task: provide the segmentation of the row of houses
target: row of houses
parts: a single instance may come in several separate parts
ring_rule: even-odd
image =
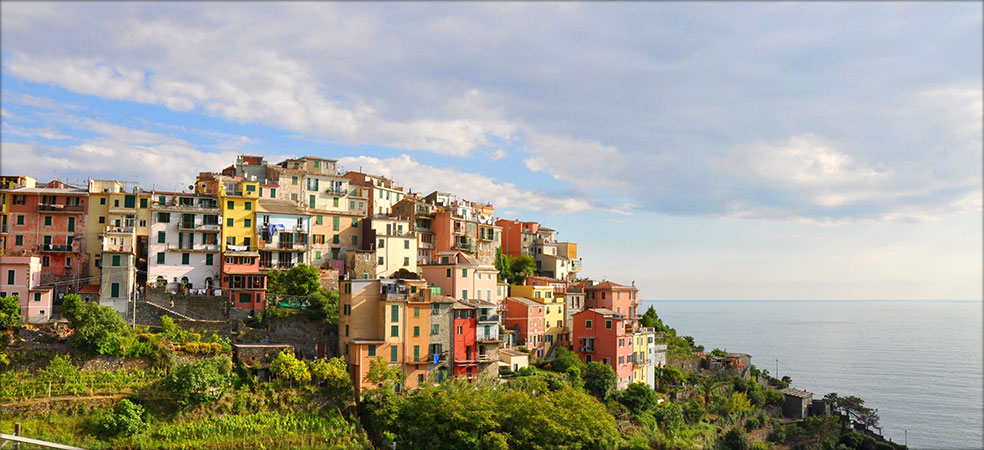
[[[26,321],[47,321],[55,304],[67,293],[82,293],[124,314],[142,291],[150,287],[226,298],[232,315],[247,315],[267,308],[266,279],[269,270],[288,269],[304,262],[319,268],[323,279],[340,290],[339,354],[347,358],[356,386],[361,389],[370,362],[379,358],[408,372],[408,387],[454,377],[474,380],[498,376],[500,367],[515,370],[526,364],[525,358],[551,358],[561,346],[573,350],[584,362],[599,361],[613,366],[622,387],[633,381],[653,382],[657,366],[665,363],[665,346],[657,345],[654,331],[638,327],[638,290],[633,286],[579,279],[581,264],[576,243],[557,241],[557,232],[538,223],[496,218],[493,204],[467,201],[451,193],[415,194],[387,178],[338,168],[336,160],[308,156],[272,163],[259,156],[240,155],[232,165],[218,172],[200,172],[186,191],[145,190],[116,180],[87,180],[85,188],[54,181],[43,185],[26,176],[0,177],[0,275],[0,294],[20,296]],[[498,249],[510,257],[529,256],[536,261],[537,275],[526,278],[524,285],[510,286],[500,281],[494,263]]]

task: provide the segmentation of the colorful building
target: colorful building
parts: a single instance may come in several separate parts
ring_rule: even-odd
[[[401,270],[417,274],[417,234],[410,230],[409,220],[381,215],[376,215],[363,221],[364,242],[367,246],[364,250],[374,250],[377,264],[376,276],[381,278],[388,277]]]
[[[453,306],[453,329],[452,333],[453,363],[453,372],[455,377],[472,381],[477,380],[478,370],[478,348],[476,340],[477,318],[477,308],[462,301],[456,301]]]
[[[575,352],[583,362],[587,363],[597,361],[610,365],[616,373],[618,389],[623,389],[632,382],[634,375],[632,358],[634,350],[633,335],[626,330],[627,318],[610,310],[601,308],[590,308],[574,315],[573,343]]]
[[[8,219],[9,229],[6,244],[6,256],[40,256],[42,268],[40,284],[54,287],[56,300],[61,298],[64,294],[78,291],[88,278],[88,256],[84,241],[86,227],[88,192],[54,180],[48,184],[29,188],[14,184],[4,191],[9,197]]]
[[[501,228],[501,244],[502,252],[511,257],[518,257],[524,255],[533,256],[533,247],[540,225],[536,222],[522,222],[518,220],[512,220],[500,219],[494,223]]]
[[[220,268],[222,293],[227,296],[233,315],[243,315],[238,311],[249,311],[248,316],[257,311],[265,310],[266,282],[266,274],[259,267],[259,254],[254,251],[236,251],[230,250],[222,253],[222,262]]]
[[[503,324],[507,332],[514,334],[512,341],[514,346],[524,346],[534,355],[541,358],[546,354],[543,350],[545,323],[545,305],[523,297],[506,297],[505,302],[506,309]]]
[[[36,188],[36,179],[25,176],[0,176],[0,256],[5,255],[7,250],[7,240],[11,227],[11,223],[8,216],[10,209],[12,196],[8,194],[8,191],[20,188]]]
[[[402,187],[397,186],[395,182],[385,177],[365,174],[365,173],[350,171],[343,176],[349,180],[349,184],[363,188],[362,192],[367,197],[368,203],[368,215],[391,215],[393,205],[402,200],[405,195]]]
[[[208,294],[219,288],[222,216],[216,196],[206,194],[153,191],[151,199],[151,216],[148,271],[148,282],[173,292],[185,288],[191,290],[205,289]]]
[[[638,289],[634,287],[634,281],[632,286],[625,286],[609,281],[605,281],[600,283],[586,286],[584,287],[585,295],[585,308],[601,308],[611,310],[618,314],[624,315],[627,319],[634,320],[641,318],[641,314],[638,310]]]
[[[440,287],[444,294],[463,300],[493,300],[497,291],[497,280],[498,272],[494,266],[482,264],[472,256],[462,251],[449,251],[447,252],[437,252],[433,261],[429,264],[420,265],[420,270],[424,278],[430,283]]]
[[[42,268],[40,256],[0,256],[0,297],[17,296],[21,307],[21,317],[24,322],[34,323],[46,321],[50,319],[53,306],[53,288],[40,286]]]
[[[531,300],[544,306],[544,352],[550,352],[556,344],[565,345],[566,339],[564,304],[564,297],[555,295],[555,288],[551,285],[542,285],[538,286],[509,286],[510,297],[521,297]]]
[[[87,209],[86,246],[90,254],[88,267],[90,278],[97,281],[103,270],[104,256],[100,250],[103,246],[106,239],[127,240],[132,242],[131,252],[134,260],[131,267],[135,272],[135,281],[139,286],[147,281],[149,242],[151,193],[141,190],[136,186],[114,180],[98,180],[88,179],[89,200]]]
[[[257,217],[257,247],[260,257],[260,268],[286,270],[302,263],[309,263],[308,253],[310,248],[311,224],[311,214],[297,206],[296,203],[285,200],[264,199],[260,197],[257,201],[256,213]]]

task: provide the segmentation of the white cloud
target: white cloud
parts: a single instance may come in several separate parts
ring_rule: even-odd
[[[339,164],[351,170],[360,169],[364,172],[385,176],[396,180],[404,186],[425,195],[435,190],[455,193],[461,198],[477,202],[490,202],[500,211],[512,211],[518,209],[556,214],[566,214],[584,211],[594,207],[588,200],[571,196],[558,198],[526,190],[512,183],[498,182],[493,178],[477,173],[462,172],[454,169],[433,167],[420,163],[406,154],[393,158],[378,158],[367,156],[340,158]]]

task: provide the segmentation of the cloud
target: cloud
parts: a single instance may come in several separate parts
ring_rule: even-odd
[[[440,4],[230,4],[65,4],[57,8],[5,3],[2,24],[4,76],[102,98],[144,103],[245,124],[275,127],[330,145],[370,145],[463,158],[479,154],[484,162],[517,155],[524,163],[515,173],[497,174],[498,184],[517,181],[531,172],[550,175],[564,195],[608,212],[652,211],[669,214],[841,222],[855,220],[928,220],[969,207],[962,199],[981,193],[980,15],[969,5],[924,4],[902,10],[888,5],[723,5],[714,8],[676,4],[540,4],[487,7]],[[256,143],[232,137],[213,146],[219,150],[248,147]],[[4,99],[4,121],[23,115]],[[135,135],[118,139],[150,148],[156,145]]]
[[[572,196],[558,197],[525,190],[515,184],[506,182],[498,182],[493,178],[481,174],[464,172],[449,168],[441,168],[425,165],[405,154],[394,158],[378,158],[367,156],[340,158],[339,164],[354,171],[356,167],[364,172],[380,175],[396,180],[403,185],[425,195],[435,190],[451,192],[466,200],[478,202],[490,202],[500,211],[513,210],[517,209],[555,214],[567,214],[579,212],[595,208],[587,199]]]

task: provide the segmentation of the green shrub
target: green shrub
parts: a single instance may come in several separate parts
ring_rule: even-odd
[[[772,425],[773,429],[768,436],[768,441],[776,443],[785,443],[787,435],[785,428],[780,421],[774,420]]]
[[[232,365],[231,359],[226,355],[220,355],[207,360],[176,366],[164,381],[164,386],[168,391],[177,396],[178,404],[185,406],[193,404],[208,403],[219,399],[231,383],[230,376]]]
[[[108,436],[131,436],[142,433],[148,429],[148,425],[144,419],[145,411],[143,406],[132,403],[130,400],[124,399],[116,404],[112,412],[108,412],[101,417],[98,422],[98,426],[101,432]]]
[[[782,393],[776,390],[772,389],[768,389],[764,391],[765,403],[768,405],[781,405],[784,401],[785,397]]]
[[[752,445],[750,441],[743,431],[737,427],[734,427],[727,431],[722,438],[722,443],[725,448],[732,450],[752,450]]]

